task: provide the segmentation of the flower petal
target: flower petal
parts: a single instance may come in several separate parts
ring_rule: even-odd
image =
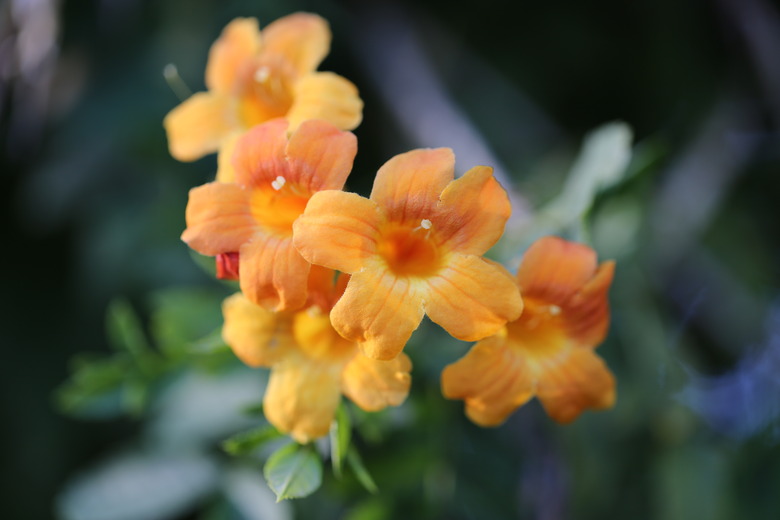
[[[354,273],[362,268],[366,260],[376,254],[378,228],[383,220],[383,216],[375,203],[356,194],[332,190],[317,192],[309,199],[305,211],[293,224],[293,239],[296,247],[304,258],[312,263],[348,273]]]
[[[332,189],[341,190],[351,170],[357,150],[357,138],[350,132],[341,131],[330,123],[322,120],[305,121],[291,136],[286,149],[287,160],[290,166],[290,177],[287,181],[293,182],[311,192]]]
[[[281,55],[302,75],[315,70],[330,50],[331,33],[327,21],[316,15],[308,13],[296,13],[276,20],[264,28],[262,32],[262,54],[266,55],[270,54]]]
[[[287,178],[290,176],[289,167],[285,158],[285,150],[288,143],[287,132],[288,124],[285,119],[277,118],[261,124],[254,127],[241,136],[236,143],[232,159],[236,182],[241,185],[255,187],[263,185],[269,185],[280,176]]]
[[[411,385],[411,377],[409,373],[412,367],[410,359],[403,353],[399,354],[395,359],[388,361],[375,360],[358,353],[346,366],[342,376],[342,392],[365,411],[377,411],[390,406],[398,406],[403,403],[407,396]]]
[[[351,130],[357,127],[362,120],[363,102],[359,96],[358,90],[352,82],[332,72],[317,72],[302,77],[295,85],[294,100],[287,115],[291,128],[296,128],[304,121],[311,119],[320,119],[329,121],[340,129]]]
[[[218,166],[215,180],[224,183],[236,183],[235,172],[232,161],[239,138],[244,134],[237,131],[227,136],[223,141],[218,152],[217,161]]]
[[[190,190],[185,216],[187,227],[180,238],[192,248],[202,254],[212,256],[222,253],[235,252],[254,235],[257,229],[256,223],[251,214],[248,192],[237,185],[212,182]]]
[[[257,234],[253,239],[242,246],[239,251],[240,264],[239,269],[241,289],[248,299],[266,308],[278,311],[299,309],[307,302],[307,282],[310,266],[293,247],[290,237]]]
[[[397,155],[386,162],[377,172],[370,198],[384,209],[389,219],[395,222],[417,222],[423,219],[429,219],[435,214],[440,195],[449,182],[453,181],[455,157],[451,149],[446,148],[420,149]]]
[[[224,28],[220,37],[212,44],[206,68],[205,80],[207,88],[211,91],[227,94],[233,94],[236,82],[240,74],[242,67],[249,63],[258,52],[260,48],[260,34],[257,18],[236,18]]]
[[[225,96],[209,93],[201,92],[193,95],[169,112],[166,116],[163,123],[167,133],[170,153],[176,159],[182,161],[193,161],[207,154],[217,151],[223,140],[236,129],[241,127],[237,118],[234,101]]]
[[[574,421],[584,409],[606,409],[612,407],[615,401],[615,379],[601,359],[590,349],[575,347],[567,357],[546,363],[539,376],[537,388],[537,395],[550,417],[560,423],[568,423]]]
[[[373,359],[390,360],[394,358],[400,353],[413,332],[419,325],[423,316],[423,303],[419,291],[408,278],[398,278],[388,271],[379,269],[367,269],[353,274],[342,297],[336,304],[331,313],[331,320],[334,327],[344,338],[358,343],[365,355]]]
[[[449,247],[458,252],[481,255],[493,246],[499,239],[503,233],[505,225],[511,213],[511,206],[506,192],[492,175],[492,168],[477,165],[460,178],[450,183],[441,194],[438,213],[434,224],[440,239],[448,243]]]
[[[222,337],[241,361],[252,367],[263,366],[271,366],[284,356],[291,348],[295,348],[289,316],[283,314],[271,312],[251,302],[240,293],[236,293],[224,300],[222,307],[224,322],[222,333]]]
[[[595,347],[605,339],[609,326],[610,317],[609,310],[608,291],[612,281],[615,265],[612,260],[601,264],[598,268],[594,277],[586,283],[584,287],[570,299],[563,313],[565,319],[567,332],[570,338],[581,346]]]
[[[562,306],[595,275],[597,264],[596,252],[584,245],[564,240],[557,237],[549,236],[541,238],[529,247],[522,260],[517,276],[522,294],[526,297],[537,299],[546,303]]]
[[[306,443],[327,434],[340,400],[340,377],[344,366],[343,362],[328,363],[321,360],[313,361],[300,354],[291,353],[273,367],[264,399],[264,412],[269,422],[282,432],[289,433],[298,443]]]
[[[468,341],[475,341],[497,333],[509,321],[517,319],[523,308],[522,298],[513,277],[499,264],[477,256],[453,253],[439,274],[426,279],[428,291],[425,297],[426,312],[432,321],[440,325],[456,338]]]
[[[445,367],[441,380],[443,395],[449,399],[461,399],[465,401],[467,416],[474,422],[482,426],[497,426],[504,422],[511,413],[533,397],[533,383],[532,376],[522,356],[506,346],[504,338],[500,334],[476,343],[465,356],[456,362]]]

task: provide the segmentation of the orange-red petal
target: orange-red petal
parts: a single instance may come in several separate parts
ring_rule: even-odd
[[[451,249],[459,252],[479,255],[483,254],[497,242],[503,233],[505,225],[511,213],[511,206],[506,192],[492,175],[492,168],[477,165],[460,178],[450,183],[442,192],[435,223],[439,238],[448,244]]]
[[[298,443],[306,443],[327,434],[341,398],[340,379],[344,366],[342,362],[328,363],[321,360],[311,360],[299,353],[291,353],[273,367],[264,399],[264,412],[269,422],[282,432],[289,433]]]
[[[318,72],[304,76],[295,84],[293,102],[286,116],[292,129],[298,128],[301,123],[310,119],[319,119],[326,120],[343,130],[351,130],[357,127],[362,119],[363,102],[359,96],[358,90],[352,82],[332,72]]]
[[[223,140],[240,126],[236,113],[235,101],[226,96],[205,92],[201,92],[193,95],[168,113],[163,122],[168,137],[169,151],[174,158],[181,161],[193,161],[207,154],[217,151]]]
[[[564,314],[568,334],[575,343],[584,346],[595,347],[605,339],[609,326],[610,316],[608,296],[608,292],[614,273],[615,261],[606,261],[599,266],[593,278],[586,283],[578,293],[573,296],[566,306]]]
[[[400,278],[385,270],[377,269],[367,269],[353,274],[342,297],[336,304],[331,313],[331,320],[334,327],[342,336],[351,341],[358,343],[365,355],[374,359],[391,360],[400,353],[413,332],[419,325],[423,316],[423,301],[419,290],[409,278]]]
[[[390,220],[397,222],[411,223],[431,218],[435,214],[440,195],[449,182],[453,181],[455,157],[451,149],[446,148],[420,149],[397,155],[386,162],[377,172],[370,198],[382,208]]]
[[[236,18],[224,28],[220,37],[212,44],[206,68],[205,81],[209,90],[225,94],[230,94],[234,93],[237,81],[243,67],[247,66],[260,49],[260,34],[257,19],[253,18]]]
[[[241,290],[251,301],[266,308],[278,311],[299,309],[307,302],[307,282],[310,266],[295,249],[290,238],[271,235],[258,234],[250,241],[243,245],[239,251],[240,265],[239,269]]]
[[[586,284],[594,276],[597,266],[596,252],[582,244],[567,241],[557,237],[549,236],[535,241],[525,253],[517,275],[522,294],[526,297],[537,299],[546,303],[562,305]]]
[[[288,315],[268,311],[251,302],[239,292],[224,300],[222,307],[224,322],[222,333],[224,341],[228,344],[239,359],[249,366],[270,366],[280,360],[292,349],[296,348],[292,338],[291,321]]]
[[[254,127],[241,136],[236,143],[232,158],[235,175],[235,182],[241,185],[254,187],[270,185],[279,175],[286,178],[290,176],[289,168],[285,156],[285,152],[288,142],[287,134],[288,122],[284,119],[274,119]]]
[[[351,170],[357,150],[357,138],[350,132],[341,131],[332,124],[323,120],[304,121],[291,135],[286,150],[287,159],[290,167],[290,177],[287,181],[292,182],[310,192],[342,188]]]
[[[240,247],[252,237],[257,230],[256,223],[251,214],[248,193],[238,185],[213,182],[191,189],[185,215],[187,226],[181,237],[191,248],[203,254],[212,256],[217,254],[238,251]]]
[[[331,35],[328,23],[322,18],[316,15],[308,13],[296,13],[279,19],[266,26],[262,32],[262,54],[267,55],[271,54],[283,56],[297,71],[301,75],[315,70],[328,53],[330,48]]]
[[[403,403],[409,392],[411,381],[410,373],[412,366],[411,362],[405,354],[401,353],[394,360],[386,361],[371,359],[361,354],[355,355],[345,368],[342,377],[342,389],[343,393],[365,411],[377,411],[390,406],[397,406]]]
[[[293,239],[296,247],[304,258],[312,263],[348,273],[358,272],[364,265],[366,260],[376,255],[378,229],[383,220],[383,216],[375,203],[356,194],[332,190],[315,193],[309,200],[304,212],[293,224]]]
[[[568,423],[574,421],[584,409],[606,409],[612,407],[615,401],[615,379],[601,359],[592,350],[585,348],[574,348],[567,356],[545,362],[540,370],[537,388],[537,395],[550,417],[560,423]]]
[[[449,399],[461,399],[465,401],[467,416],[474,422],[482,426],[497,426],[504,422],[511,413],[533,397],[533,379],[522,355],[507,347],[503,335],[496,335],[476,343],[465,356],[456,362],[445,367],[441,381],[443,395]]]
[[[477,256],[454,253],[446,261],[445,267],[436,275],[426,279],[425,309],[431,320],[440,325],[456,338],[468,341],[475,341],[494,334],[508,322],[517,319],[523,308],[522,298],[513,277],[499,264]]]

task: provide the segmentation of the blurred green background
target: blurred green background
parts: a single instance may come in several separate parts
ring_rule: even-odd
[[[780,299],[780,168],[780,9],[768,0],[551,1],[513,4],[489,0],[477,3],[336,1],[196,2],[181,0],[8,0],[0,6],[0,164],[4,185],[1,208],[5,236],[2,265],[0,452],[4,518],[124,519],[247,518],[453,519],[522,518],[775,519],[780,515]],[[634,128],[634,153],[625,179],[599,195],[576,238],[590,240],[602,258],[616,258],[619,267],[611,295],[613,320],[609,339],[599,351],[618,378],[618,403],[613,411],[585,414],[572,426],[553,425],[535,402],[521,408],[501,429],[483,430],[465,420],[461,403],[444,401],[437,386],[440,369],[467,349],[431,326],[420,330],[407,350],[415,363],[412,394],[404,407],[369,418],[356,414],[361,452],[381,491],[372,497],[351,478],[326,477],[322,490],[304,500],[275,507],[260,479],[261,463],[252,459],[235,462],[220,452],[217,441],[252,421],[214,413],[225,403],[245,404],[246,394],[260,398],[264,375],[232,366],[229,389],[221,388],[213,368],[175,372],[151,388],[153,404],[134,415],[97,412],[76,419],[58,411],[53,392],[69,378],[71,357],[86,352],[100,358],[110,352],[104,319],[110,301],[124,297],[151,335],[169,318],[210,330],[220,324],[219,300],[230,291],[201,271],[180,239],[188,190],[213,178],[215,157],[184,165],[169,157],[161,120],[179,101],[162,77],[163,67],[173,62],[192,91],[202,90],[206,52],[225,24],[237,16],[257,16],[262,24],[300,9],[328,18],[334,35],[332,51],[322,66],[354,81],[366,103],[350,190],[367,193],[377,168],[391,156],[418,146],[452,146],[461,170],[480,163],[491,164],[516,187],[520,220],[556,197],[586,132],[606,122],[619,119]],[[192,441],[195,459],[159,446]],[[148,498],[149,510],[131,507]]]

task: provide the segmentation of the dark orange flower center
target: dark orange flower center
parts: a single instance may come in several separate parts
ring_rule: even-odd
[[[565,349],[567,342],[566,330],[561,308],[553,304],[539,301],[525,296],[523,313],[518,320],[507,324],[508,336],[512,344],[533,358],[544,358],[553,356]]]
[[[278,189],[268,187],[258,188],[253,191],[251,198],[251,211],[254,218],[264,229],[270,232],[287,236],[291,236],[293,223],[303,212],[311,195],[303,193],[294,186],[288,184]]]
[[[430,221],[425,221],[428,227],[422,225],[415,227],[407,226],[392,227],[381,233],[381,237],[378,243],[378,252],[384,259],[391,270],[397,275],[422,277],[431,275],[439,269],[441,264],[441,256],[433,240]]]
[[[292,105],[293,99],[293,86],[295,79],[295,71],[284,61],[265,58],[252,63],[242,74],[242,79],[238,82],[239,88],[238,96],[239,102],[238,110],[241,122],[247,129],[273,118],[285,116]]]

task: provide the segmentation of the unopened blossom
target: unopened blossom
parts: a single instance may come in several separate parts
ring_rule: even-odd
[[[594,350],[605,338],[609,324],[608,290],[613,277],[614,262],[610,261],[598,265],[595,251],[586,246],[554,237],[545,237],[534,243],[525,254],[518,272],[517,281],[524,299],[525,309],[518,320],[508,323],[498,334],[478,342],[462,359],[446,367],[442,375],[442,387],[445,397],[465,400],[467,417],[481,426],[499,425],[515,410],[536,395],[550,417],[561,424],[573,421],[586,409],[605,409],[613,406],[615,399],[615,382],[612,374]]]
[[[354,85],[343,77],[330,72],[316,72],[317,68],[329,51],[331,35],[327,22],[315,14],[297,13],[279,19],[270,24],[261,32],[256,18],[238,18],[229,23],[211,48],[206,68],[205,80],[208,91],[194,94],[170,112],[164,120],[171,155],[182,161],[191,161],[218,150],[224,145],[234,146],[237,137],[253,126],[278,117],[288,118],[292,131],[307,119],[326,119],[343,131],[354,129],[361,121],[363,104]]]
[[[314,267],[310,279],[310,307],[300,311],[275,313],[254,304],[239,293],[227,298],[223,304],[224,325],[223,336],[238,357],[250,367],[270,367],[271,372],[263,403],[264,412],[269,422],[301,443],[326,435],[343,394],[365,411],[376,411],[401,404],[407,397],[411,382],[411,361],[403,354],[391,361],[372,360],[363,355],[356,344],[343,338],[333,329],[328,316],[331,307],[344,289],[346,276],[341,275],[341,283],[333,285],[333,271]]]
[[[511,275],[501,265],[481,257],[500,237],[511,211],[506,192],[493,177],[491,167],[474,167],[462,177],[454,181],[454,154],[449,148],[416,150],[392,158],[378,170],[370,198],[339,191],[322,191],[312,197],[303,214],[294,224],[294,244],[308,261],[352,275],[345,292],[330,314],[333,326],[344,337],[359,344],[367,356],[388,361],[399,354],[425,314],[455,337],[474,341],[496,333],[508,321],[516,319],[522,310],[522,299]]]

